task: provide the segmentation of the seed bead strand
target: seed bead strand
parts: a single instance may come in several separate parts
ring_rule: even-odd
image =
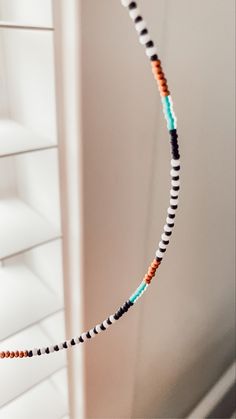
[[[156,271],[160,265],[167,248],[174,226],[175,217],[178,206],[178,200],[180,185],[180,159],[178,143],[177,124],[177,120],[174,113],[172,100],[165,75],[162,69],[162,66],[157,54],[157,50],[152,41],[144,20],[141,15],[136,2],[128,0],[121,0],[122,5],[128,8],[129,14],[134,24],[139,37],[140,43],[145,46],[146,54],[150,59],[152,71],[160,93],[165,118],[167,122],[167,128],[169,132],[172,158],[171,161],[171,169],[170,173],[171,177],[170,203],[168,208],[166,221],[162,235],[154,259],[150,265],[141,283],[131,296],[114,314],[109,316],[106,320],[78,336],[55,345],[27,350],[15,351],[0,351],[0,358],[23,358],[43,355],[48,354],[80,344],[106,330],[123,316],[134,305],[147,289],[156,273]]]

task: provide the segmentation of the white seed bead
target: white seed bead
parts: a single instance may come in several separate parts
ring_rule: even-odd
[[[102,331],[100,327],[100,324],[97,324],[95,328],[98,333],[100,333]]]
[[[115,320],[114,315],[110,315],[109,320],[112,322],[110,323],[115,323],[116,322],[116,318]]]
[[[129,11],[129,15],[132,20],[135,20],[139,15],[140,17],[140,12],[138,8],[135,8]]]
[[[167,224],[174,224],[174,219],[170,218],[167,216],[166,220]]]
[[[170,201],[170,205],[178,205],[178,201],[180,200],[171,198]]]
[[[37,353],[38,349],[36,348],[35,347],[32,351],[34,356],[38,354]]]
[[[162,249],[166,249],[167,247],[167,245],[160,241],[159,244],[159,248]]]
[[[139,38],[139,42],[143,45],[144,45],[151,40],[149,33],[148,33],[144,35],[141,35]]]
[[[50,353],[53,353],[54,351],[54,345],[51,345],[49,348]]]
[[[45,354],[46,350],[47,349],[43,347],[43,348],[40,349],[41,353],[41,354]]]
[[[78,344],[80,343],[79,336],[78,336],[75,338],[74,339],[77,345]],[[68,345],[69,340],[68,342],[67,340],[67,346],[71,346],[72,345]]]
[[[84,341],[86,341],[88,339],[86,335],[87,332],[84,332],[84,334],[83,332],[81,336]]]
[[[171,183],[171,185],[175,187],[180,186],[180,180],[172,180]]]
[[[176,212],[176,210],[169,207],[167,211],[169,215],[170,214],[175,214]]]
[[[95,333],[93,329],[90,329],[89,332],[92,339],[95,335]]]
[[[164,231],[168,232],[172,232],[173,227],[171,227],[166,224],[165,223],[164,230]]]
[[[146,22],[143,20],[135,24],[135,28],[137,32],[141,32],[142,30],[146,28]]]
[[[169,241],[169,236],[167,236],[164,232],[161,236],[161,239],[164,241]]]
[[[149,57],[153,56],[151,55],[156,55],[157,53],[157,48],[153,46],[154,47],[146,48],[146,55]]]
[[[108,328],[110,326],[107,322],[107,320],[103,321],[103,324],[105,328]]]
[[[125,7],[129,7],[128,6],[131,2],[131,0],[121,0],[121,4]]]
[[[170,191],[170,195],[175,197],[176,196],[177,197],[179,193],[179,192],[172,189]]]
[[[160,252],[159,248],[156,252],[156,257],[161,258],[163,258],[163,254],[164,253]]]
[[[172,167],[176,167],[180,165],[180,159],[176,160],[175,159],[171,159],[171,165]]]
[[[170,172],[171,176],[174,177],[179,176],[179,171],[174,169],[173,167]]]

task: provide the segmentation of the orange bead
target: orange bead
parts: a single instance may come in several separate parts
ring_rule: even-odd
[[[161,96],[164,97],[171,95],[169,94],[171,93],[167,90],[168,91],[161,92]]]
[[[19,352],[19,357],[22,358],[24,357],[24,352],[22,351]]]
[[[19,351],[17,351],[19,350],[15,351],[15,357],[19,357]]]
[[[15,353],[13,352],[14,351],[10,352],[10,358],[14,358],[15,357]]]
[[[24,357],[28,357],[28,351],[26,349],[24,352]]]
[[[0,353],[0,357],[3,358],[5,357],[5,352],[3,351],[1,352]]]
[[[8,351],[7,350],[5,354],[6,358],[9,358],[10,356],[10,352]]]

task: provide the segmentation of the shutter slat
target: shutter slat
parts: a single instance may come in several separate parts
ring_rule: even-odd
[[[62,398],[60,394],[51,381],[51,379],[49,379],[37,385],[22,395],[12,402],[8,404],[0,410],[0,419],[18,419],[22,418],[27,419],[57,419],[61,419],[68,412],[68,408],[66,400]]]
[[[42,138],[23,126],[12,120],[8,119],[0,119],[0,157],[8,157],[6,156],[16,155],[28,152],[44,150],[50,148],[54,148],[58,146],[46,138]]]
[[[61,237],[60,231],[53,226],[43,217],[22,201],[16,198],[0,199],[0,230],[1,234],[0,241],[0,260],[10,257],[23,252],[31,248]]]
[[[4,384],[1,388],[0,397],[0,406],[4,405],[40,382],[66,365],[66,352],[61,351],[54,354],[38,356],[37,358],[32,358],[12,359],[1,362],[1,376],[4,377]],[[33,348],[39,346],[46,346],[53,343],[53,337],[44,332],[40,324],[28,328],[1,343],[1,347],[4,351],[8,348],[18,349],[16,348],[24,349]],[[58,325],[54,322],[55,329],[60,329],[60,334],[62,334],[63,324]]]
[[[6,317],[6,321],[1,323],[0,334],[0,341],[5,339],[21,330],[55,312],[62,308],[62,303],[55,293],[49,288],[35,275],[24,265],[19,264],[0,268],[0,318],[3,319]]]

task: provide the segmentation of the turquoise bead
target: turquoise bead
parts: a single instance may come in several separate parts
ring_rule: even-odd
[[[136,299],[137,299],[144,289],[146,289],[147,285],[145,282],[142,282],[131,297],[130,296],[130,300],[133,304],[134,303]]]

